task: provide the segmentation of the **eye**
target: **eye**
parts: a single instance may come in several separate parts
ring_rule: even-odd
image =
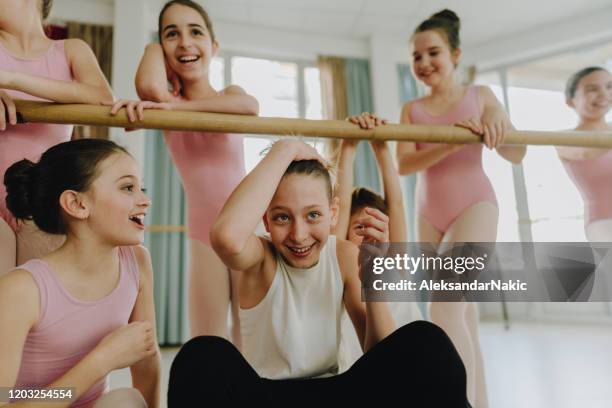
[[[421,56],[419,54],[418,56],[414,56],[414,61],[419,61],[421,60]]]
[[[142,193],[147,193],[148,189],[144,187],[142,187],[141,190]]]
[[[126,185],[122,187],[122,191],[123,190],[130,192],[133,192],[134,190],[134,185],[132,184],[128,184],[130,185]]]
[[[316,211],[313,211],[308,213],[308,219],[312,221],[316,220],[321,217],[322,214],[320,212]]]
[[[197,29],[193,29],[192,31],[192,35],[196,36],[203,35],[204,35],[204,32],[201,30]]]
[[[273,217],[273,220],[279,223],[285,223],[289,222],[290,218],[287,214],[278,214]]]
[[[173,30],[166,32],[165,38],[171,38],[176,36],[177,34],[177,32]]]
[[[430,56],[434,57],[438,55],[439,53],[439,51],[432,51],[431,53],[430,51]]]

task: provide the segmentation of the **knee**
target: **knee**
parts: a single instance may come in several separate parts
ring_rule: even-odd
[[[204,373],[205,371],[214,372],[225,365],[232,355],[236,354],[240,357],[240,353],[232,343],[223,338],[215,336],[200,336],[192,339],[183,345],[177,354],[172,364],[171,370],[171,374],[177,374],[179,371]]]
[[[119,388],[111,391],[100,398],[93,407],[95,408],[147,408],[147,404],[139,391],[133,388]]]

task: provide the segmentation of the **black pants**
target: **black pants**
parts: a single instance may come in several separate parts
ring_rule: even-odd
[[[272,380],[261,378],[233,345],[228,341],[219,337],[205,336],[192,339],[181,348],[171,367],[168,394],[168,408],[201,407],[251,407],[255,406],[276,407],[311,406],[336,407],[369,405],[373,407],[464,408],[468,406],[466,394],[466,373],[462,361],[447,335],[436,325],[423,321],[417,321],[401,327],[369,350],[346,372],[332,377],[312,379]]]

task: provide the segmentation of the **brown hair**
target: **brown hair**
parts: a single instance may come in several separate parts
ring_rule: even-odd
[[[435,30],[442,34],[446,39],[451,50],[454,51],[460,48],[460,38],[459,34],[460,28],[460,20],[456,13],[448,9],[444,9],[434,14],[426,20],[424,21],[415,29],[414,34],[420,33],[426,31]]]
[[[388,210],[386,202],[380,195],[376,193],[369,189],[361,187],[363,188],[356,188],[353,192],[351,198],[351,207],[350,214],[351,216],[360,211],[365,207],[369,207],[377,209],[388,216]]]
[[[586,76],[594,72],[601,71],[609,72],[607,70],[601,67],[594,66],[590,67],[584,68],[574,73],[568,80],[565,91],[565,95],[567,99],[573,99],[577,90],[580,80]]]
[[[53,5],[53,0],[40,0],[40,5],[42,20],[46,20],[49,16]]]
[[[291,162],[284,174],[284,175],[297,174],[310,175],[323,178],[326,185],[326,191],[329,199],[331,200],[333,196],[331,175],[329,169],[319,161],[314,159],[312,160],[300,160]]]
[[[176,4],[191,8],[197,11],[201,15],[210,34],[213,44],[216,40],[211,19],[206,11],[202,6],[195,2],[191,0],[171,0],[166,3],[163,7],[159,14],[158,23],[158,38],[161,43],[162,28],[162,22],[164,14],[168,8]]]

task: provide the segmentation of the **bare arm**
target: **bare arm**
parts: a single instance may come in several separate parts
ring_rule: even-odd
[[[338,187],[335,195],[339,198],[339,209],[337,222],[333,234],[342,239],[346,239],[348,233],[351,211],[351,199],[354,186],[354,170],[353,166],[358,142],[351,140],[342,140],[338,168]]]
[[[393,332],[396,327],[386,302],[362,302],[361,297],[361,282],[359,276],[358,263],[358,258],[359,250],[355,245],[347,241],[337,239],[337,255],[339,264],[344,280],[344,292],[343,299],[345,307],[355,329],[363,351],[366,352],[373,346]]]
[[[0,332],[0,367],[0,386],[14,387],[21,363],[22,351],[29,331],[38,320],[39,298],[38,288],[30,274],[24,270],[17,270],[5,275],[0,279],[0,327],[4,328]],[[67,407],[92,386],[108,372],[101,363],[100,355],[90,353],[64,375],[44,388],[67,388],[74,387],[73,400],[69,401],[51,403],[35,401],[23,401],[9,405],[13,407],[34,408],[62,408]],[[1,402],[0,406],[8,405]]]
[[[113,103],[113,96],[110,87],[99,66],[94,54],[88,45],[81,40],[75,39],[65,40],[65,49],[75,81],[63,81],[12,71],[0,71],[0,88],[18,90],[31,95],[57,102],[64,103],[105,104]]]
[[[403,242],[407,240],[407,224],[405,215],[404,202],[398,172],[393,161],[390,151],[386,142],[375,141],[371,143],[382,175],[384,195],[388,210],[389,222],[389,240],[392,242]]]
[[[440,144],[431,148],[420,150],[416,150],[416,143],[410,142],[398,142],[397,147],[397,155],[399,171],[399,175],[404,175],[414,173],[425,169],[439,162],[451,153],[462,147],[462,145]],[[411,123],[410,117],[411,103],[409,102],[404,105],[401,115],[400,123],[407,124]]]
[[[249,95],[241,88],[235,85],[232,85],[225,89],[224,93],[210,98],[194,100],[183,100],[171,102],[170,107],[174,110],[205,112],[251,115],[258,115],[259,111],[259,105],[257,101],[253,96]]]
[[[152,328],[154,338],[157,340],[155,326],[155,313],[153,297],[153,272],[150,255],[144,246],[133,247],[137,258],[140,272],[140,288],[134,309],[130,318],[130,322],[149,322]],[[160,354],[156,344],[155,346],[155,353],[141,360],[130,367],[133,386],[140,391],[147,403],[148,408],[158,408],[160,405],[160,377],[161,369]]]
[[[282,140],[275,143],[263,160],[248,174],[229,197],[211,229],[210,237],[212,246],[226,265],[232,269],[243,271],[263,262],[265,249],[262,242],[254,233],[258,224],[265,213],[287,168],[293,160],[298,160],[306,147],[312,149],[311,158],[318,157],[315,150],[301,142],[289,140]]]
[[[515,164],[521,163],[526,153],[526,146],[503,146],[503,140],[507,132],[514,129],[502,104],[499,102],[490,88],[486,86],[479,86],[478,91],[482,109],[482,115],[481,119],[483,130],[483,135],[485,142],[488,140],[501,140],[502,145],[495,147],[498,154],[507,160]]]
[[[143,100],[158,102],[170,102],[174,99],[172,94],[168,89],[167,69],[163,50],[160,44],[153,43],[146,46],[145,51],[141,60],[136,74],[135,83],[138,96]]]

